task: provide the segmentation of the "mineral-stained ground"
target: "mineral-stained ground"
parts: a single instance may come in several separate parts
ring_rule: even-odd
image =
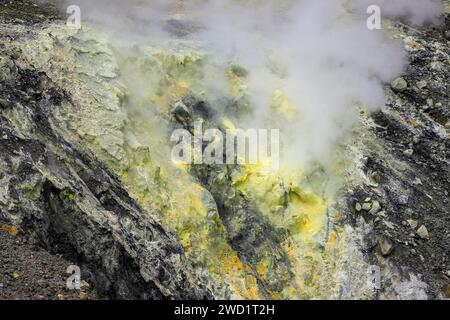
[[[170,132],[175,128],[192,129],[193,122],[201,118],[206,128],[232,128],[234,120],[215,115],[210,101],[203,100],[199,66],[205,55],[194,47],[180,44],[170,49],[144,45],[127,48],[110,41],[91,25],[79,30],[68,28],[55,6],[49,1],[16,0],[0,2],[0,299],[233,299],[446,299],[450,294],[449,132],[450,20],[448,6],[442,24],[419,29],[394,21],[387,25],[392,36],[404,42],[410,63],[401,78],[386,86],[387,102],[380,111],[371,114],[361,109],[354,136],[336,149],[334,167],[264,174],[253,166],[175,166],[170,159]],[[223,103],[238,115],[249,107],[239,94],[239,84],[245,81],[245,70],[238,66],[225,70],[234,89]],[[84,287],[79,292],[66,289],[67,266],[80,265]]]

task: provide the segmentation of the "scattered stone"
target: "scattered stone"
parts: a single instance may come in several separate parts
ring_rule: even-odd
[[[362,205],[362,209],[365,211],[369,211],[371,208],[372,204],[368,202],[367,202]]]
[[[90,289],[90,287],[91,287],[89,283],[83,280],[81,283],[81,289],[86,290]]]
[[[245,68],[241,67],[243,66],[233,65],[231,69],[232,72],[239,77],[244,78],[248,76],[248,72]]]
[[[36,281],[37,285],[41,286],[45,286],[46,284],[46,280],[42,279],[40,279]]]
[[[390,221],[384,220],[383,219],[383,223],[387,226],[386,227],[392,230],[396,229],[395,228],[395,226]]]
[[[13,279],[16,279],[20,277],[20,274],[19,273],[15,271],[15,273],[14,271],[11,275]]]
[[[423,80],[422,81],[418,81],[416,84],[419,89],[425,89],[423,88],[427,87],[427,81]]]
[[[381,179],[381,176],[378,171],[374,171],[373,173],[372,171],[371,177],[376,183],[380,183]]]
[[[427,228],[423,225],[417,230],[417,234],[421,237],[420,238],[428,240],[429,238],[429,234]]]
[[[409,197],[406,195],[403,195],[399,196],[399,204],[403,205],[407,205],[408,203]]]
[[[445,129],[450,130],[450,120],[448,121],[447,121],[445,125]]]
[[[378,216],[383,218],[387,218],[386,212],[385,211],[381,211],[377,213]]]
[[[376,188],[380,185],[379,184],[375,182],[369,181],[367,185],[370,187],[375,188]]]
[[[407,37],[404,39],[405,49],[410,52],[411,52],[419,50],[422,47],[421,44],[416,41],[413,37]]]
[[[375,201],[372,202],[372,206],[369,212],[370,214],[374,215],[378,213],[381,210],[381,206],[379,202],[375,200]]]
[[[413,149],[408,149],[403,152],[404,155],[409,157],[413,155],[414,151]]]
[[[65,299],[64,294],[60,293],[57,295],[57,298],[60,300],[64,300]]]
[[[19,231],[16,227],[9,225],[2,225],[0,229],[12,236],[17,237],[19,233]]]
[[[438,61],[433,61],[435,62],[431,62],[429,66],[430,66],[431,69],[438,71],[443,71],[445,68],[443,64],[442,63]]]
[[[87,300],[88,298],[88,294],[86,292],[82,291],[81,291],[79,295],[80,300]]]
[[[380,239],[379,242],[380,249],[383,256],[387,256],[391,254],[393,249],[393,245],[392,244],[388,239],[382,238],[384,239]]]
[[[5,99],[0,98],[0,107],[3,108],[7,107],[9,103],[9,101]]]
[[[356,204],[355,208],[357,212],[361,211],[362,207],[360,203],[356,203]]]
[[[416,220],[411,219],[407,220],[407,221],[411,228],[415,230],[418,226],[418,221]]]
[[[391,86],[394,90],[401,91],[405,90],[408,86],[408,84],[404,78],[400,77],[392,81]]]

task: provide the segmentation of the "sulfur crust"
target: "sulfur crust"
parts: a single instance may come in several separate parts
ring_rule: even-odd
[[[197,67],[202,63],[202,54],[191,50],[170,52],[165,49],[142,52],[137,56],[117,55],[101,43],[95,48],[90,47],[91,42],[79,36],[77,45],[84,46],[87,55],[101,49],[106,60],[100,66],[84,65],[82,70],[71,70],[65,78],[50,67],[48,74],[56,81],[74,87],[74,104],[81,106],[69,117],[62,112],[60,116],[62,122],[70,122],[69,131],[74,128],[77,136],[72,138],[89,144],[99,158],[119,174],[126,189],[148,212],[153,212],[166,229],[173,232],[198,271],[207,270],[217,282],[225,284],[231,292],[231,298],[261,299],[266,297],[258,285],[258,278],[268,282],[276,280],[271,252],[267,252],[253,269],[239,258],[228,242],[225,228],[220,219],[217,208],[211,194],[189,175],[188,166],[174,165],[170,159],[170,146],[167,142],[168,117],[171,102],[182,99],[188,92],[193,92],[200,96],[204,94]],[[234,178],[235,188],[245,193],[255,202],[266,219],[280,232],[288,231],[280,246],[287,254],[293,281],[281,282],[282,287],[268,293],[272,299],[300,299],[330,296],[340,286],[339,271],[345,263],[349,250],[344,230],[331,231],[326,240],[327,212],[334,200],[309,187],[306,174],[301,169],[281,171],[275,174],[264,173],[264,163],[254,166],[246,166]],[[97,93],[90,92],[89,83],[84,84],[83,72],[90,69],[102,69],[103,74],[113,76],[114,72],[131,75],[129,79],[99,78],[105,97],[105,105],[92,103]],[[61,65],[75,66],[76,55],[67,54],[72,34],[66,34],[60,29],[52,30],[68,48],[52,51],[53,58],[61,60]],[[223,75],[229,81],[230,95],[241,94],[246,85],[244,80],[224,68]],[[281,90],[274,93],[274,105],[282,106],[275,112],[289,113],[291,108],[284,98]],[[43,54],[33,58],[37,65],[44,67],[51,51],[32,47]],[[44,47],[53,47],[52,39],[44,32],[39,43]],[[225,128],[236,130],[236,125],[227,117],[220,119]],[[136,69],[131,68],[126,59],[138,59]],[[141,91],[127,92],[132,85],[142,86]],[[124,100],[125,95],[135,97],[130,100]]]

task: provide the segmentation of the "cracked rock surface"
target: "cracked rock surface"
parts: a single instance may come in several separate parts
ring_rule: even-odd
[[[307,185],[282,177],[266,179],[232,166],[196,166],[181,172],[163,164],[169,138],[167,132],[154,130],[160,124],[172,129],[182,127],[192,130],[192,120],[201,119],[210,127],[222,126],[223,120],[209,108],[209,103],[190,93],[184,83],[175,85],[173,98],[158,105],[158,100],[170,94],[146,94],[145,100],[138,100],[135,76],[153,88],[177,78],[176,65],[183,64],[190,73],[202,58],[183,49],[165,55],[153,48],[135,47],[129,55],[112,46],[100,33],[67,30],[51,2],[24,0],[0,4],[0,222],[1,258],[11,262],[12,250],[40,248],[48,253],[35,255],[42,270],[56,275],[43,292],[30,276],[25,279],[38,288],[29,293],[5,289],[5,283],[13,285],[20,266],[12,264],[0,276],[0,298],[57,298],[61,292],[69,299],[80,298],[79,293],[65,292],[63,277],[68,264],[80,265],[83,279],[92,286],[88,298],[134,299],[292,298],[377,299],[448,299],[450,278],[450,218],[448,194],[450,189],[449,152],[449,38],[450,21],[448,13],[440,26],[415,29],[399,22],[391,22],[388,27],[393,36],[404,43],[410,61],[404,74],[386,87],[388,101],[380,111],[370,114],[362,111],[353,138],[339,149],[339,160],[344,166],[338,190],[331,202],[323,192],[330,179],[327,172],[318,171],[306,177]],[[143,104],[147,108],[150,100],[158,111],[150,115],[132,106]],[[233,110],[246,109],[245,101],[226,101]],[[153,83],[146,75],[167,72],[161,81]],[[245,69],[235,68],[235,77],[245,77]],[[305,211],[299,217],[291,212],[299,208]],[[316,178],[318,187],[309,188]]]
[[[34,35],[22,31],[22,21],[14,21],[13,25],[2,24],[0,49],[1,53],[0,72],[1,115],[0,168],[1,189],[0,194],[0,218],[4,224],[15,226],[28,243],[38,245],[55,254],[60,253],[82,268],[84,275],[95,287],[100,296],[112,298],[167,299],[199,299],[212,298],[212,293],[200,280],[184,257],[182,248],[169,233],[133,200],[123,188],[115,174],[108,171],[89,150],[68,142],[53,123],[53,112],[64,103],[70,103],[70,93],[57,85],[43,72],[22,59],[20,50],[14,44]],[[27,30],[40,29],[40,25],[33,25]]]

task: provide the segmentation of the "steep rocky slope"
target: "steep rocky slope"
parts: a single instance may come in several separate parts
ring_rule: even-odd
[[[213,102],[203,100],[200,68],[205,54],[193,44],[178,43],[171,49],[143,44],[129,49],[127,44],[113,41],[89,24],[78,31],[66,27],[53,6],[45,1],[17,1],[1,4],[0,45],[1,166],[0,207],[1,224],[18,228],[21,241],[38,245],[82,267],[83,275],[101,297],[112,298],[330,298],[341,299],[444,298],[448,297],[450,240],[448,194],[450,183],[448,157],[449,97],[448,13],[442,25],[418,30],[398,22],[388,25],[393,36],[404,42],[410,62],[404,76],[385,88],[390,98],[381,111],[369,115],[363,109],[353,138],[337,148],[335,168],[319,168],[311,172],[281,172],[276,175],[262,175],[257,168],[232,166],[176,166],[170,160],[170,131],[182,127],[192,130],[192,121],[202,119],[207,127],[233,128],[232,120],[214,114]],[[220,103],[237,112],[247,112],[246,100],[237,94]],[[245,81],[245,69],[235,67],[226,71],[234,87]]]
[[[211,298],[212,294],[195,274],[183,255],[183,248],[144,210],[124,190],[115,174],[108,171],[87,148],[69,143],[53,122],[54,112],[64,104],[71,104],[70,93],[50,79],[47,74],[30,63],[24,55],[21,47],[24,43],[36,41],[35,32],[42,32],[44,27],[39,24],[24,24],[19,20],[1,27],[1,103],[2,115],[0,120],[2,134],[1,151],[1,218],[5,224],[16,226],[28,241],[42,246],[53,253],[62,253],[72,261],[84,268],[84,274],[95,282],[95,288],[103,296],[118,298],[144,298],[149,299],[176,298]]]
[[[448,158],[449,152],[449,61],[448,46],[450,22],[448,14],[440,27],[418,30],[399,23],[393,25],[395,36],[402,40],[409,55],[409,65],[403,77],[395,80],[389,89],[389,100],[380,112],[362,116],[362,125],[354,130],[363,133],[350,148],[350,156],[358,160],[350,170],[351,182],[345,198],[350,209],[345,219],[353,225],[364,225],[362,247],[374,261],[382,266],[384,285],[377,295],[384,297],[394,294],[405,295],[404,288],[391,277],[396,274],[402,275],[414,282],[421,275],[423,292],[420,297],[445,297],[448,293],[448,277],[450,245],[448,197],[450,179]],[[410,288],[417,293],[422,292],[419,288]],[[361,209],[366,204],[367,210]]]

